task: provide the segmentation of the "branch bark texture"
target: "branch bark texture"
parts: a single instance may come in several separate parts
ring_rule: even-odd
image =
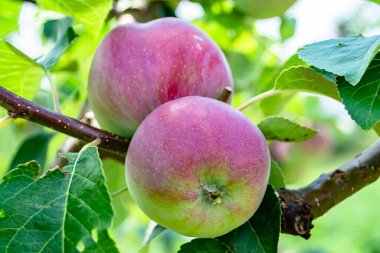
[[[353,159],[330,173],[324,174],[308,185],[299,189],[276,189],[281,202],[282,214],[282,232],[300,236],[306,239],[310,237],[310,232],[313,226],[312,220],[321,216],[334,206],[369,184],[377,180],[380,176],[380,140]],[[11,117],[25,119],[42,125],[76,138],[85,142],[90,142],[98,138],[102,141],[99,146],[107,150],[120,153],[115,159],[123,161],[129,145],[129,141],[121,137],[96,128],[82,122],[51,111],[43,107],[21,98],[0,86],[0,106],[6,108]]]
[[[77,120],[49,110],[43,107],[22,98],[16,95],[4,88],[0,86],[0,106],[6,109],[13,118],[20,118],[28,120],[50,128],[81,140],[85,142],[90,142],[100,138],[101,142],[99,147],[123,154],[127,153],[129,142],[124,138],[108,132],[96,128]]]
[[[290,234],[302,236],[306,239],[310,237],[310,230],[312,227],[312,220],[321,216],[333,207],[367,185],[377,180],[380,176],[380,141],[377,141],[365,151],[358,155],[353,159],[332,172],[324,174],[308,185],[302,188],[294,190],[284,189],[277,190],[281,200],[282,213],[282,231]]]

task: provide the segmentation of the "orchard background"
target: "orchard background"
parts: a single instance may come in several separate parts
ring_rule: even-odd
[[[237,108],[253,97],[256,102],[244,109],[244,114],[261,127],[269,141],[271,153],[278,166],[273,165],[270,183],[274,188],[296,189],[309,184],[321,174],[332,171],[351,161],[378,139],[380,114],[380,73],[377,53],[380,47],[380,6],[375,1],[343,0],[322,1],[306,0],[269,1],[259,0],[184,1],[82,0],[0,0],[0,9],[0,96],[0,114],[0,173],[3,178],[0,188],[0,252],[17,252],[9,242],[11,231],[4,220],[10,212],[24,211],[26,215],[32,215],[34,210],[65,186],[57,170],[40,179],[41,186],[17,195],[22,185],[27,186],[38,178],[38,165],[28,161],[37,160],[44,174],[58,165],[62,168],[67,162],[56,153],[77,152],[66,156],[70,163],[64,170],[69,173],[74,168],[97,179],[102,190],[95,196],[109,198],[107,202],[93,201],[90,205],[97,217],[99,207],[107,213],[101,222],[105,227],[94,223],[87,225],[92,228],[86,231],[75,225],[70,227],[67,209],[45,214],[52,219],[43,220],[45,225],[36,229],[20,226],[16,242],[28,248],[35,238],[41,239],[55,226],[68,228],[62,237],[68,240],[74,238],[78,240],[73,248],[80,251],[99,252],[138,252],[144,245],[149,234],[153,238],[141,252],[177,252],[183,244],[181,252],[235,252],[232,247],[223,248],[217,240],[210,239],[185,245],[192,240],[156,226],[135,205],[125,189],[124,164],[120,162],[122,155],[100,149],[101,161],[94,147],[82,148],[84,144],[41,125],[66,131],[44,120],[36,124],[30,115],[24,115],[17,108],[19,104],[27,109],[38,104],[53,111],[62,110],[62,114],[96,126],[87,103],[87,83],[90,64],[97,46],[106,33],[120,23],[143,22],[166,16],[175,16],[188,20],[208,34],[223,50],[232,69],[235,89],[232,105]],[[380,252],[380,216],[378,210],[380,198],[380,184],[376,182],[365,187],[335,206],[324,215],[312,221],[311,237],[307,241],[298,236],[281,233],[278,238],[280,223],[279,203],[271,189],[261,210],[262,219],[252,220],[253,231],[239,230],[235,236],[224,237],[226,244],[245,244],[243,252],[275,252],[278,244],[278,252]],[[349,184],[365,186],[369,177],[373,181],[379,176],[380,160],[374,158],[375,174],[365,171],[363,178]],[[76,183],[69,186],[70,190],[86,189],[86,183],[67,173]],[[75,164],[76,159],[84,154],[94,158],[91,163]],[[17,181],[17,177],[27,171],[32,174],[23,181]],[[312,44],[338,37],[347,39]],[[378,144],[372,153],[380,157]],[[91,220],[90,210],[88,215],[80,216],[84,220]],[[312,203],[315,217],[319,204]],[[306,127],[302,128],[283,119],[285,118]],[[5,91],[9,91],[19,96],[11,98]],[[34,102],[28,104],[18,97]],[[356,37],[360,34],[371,38]]]

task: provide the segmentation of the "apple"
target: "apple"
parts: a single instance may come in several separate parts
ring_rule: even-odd
[[[119,26],[112,30],[103,40],[95,53],[90,72],[88,88],[89,103],[101,127],[107,130],[125,137],[131,137],[144,118],[157,107],[165,102],[186,96],[193,95],[216,98],[220,95],[225,87],[232,88],[233,84],[230,68],[221,50],[208,36],[196,27],[182,20],[175,18],[163,18],[144,24],[133,23]]]
[[[127,186],[132,197],[145,214],[157,223],[182,235],[194,237],[215,237],[225,234],[244,223],[252,216],[259,206],[263,198],[268,180],[270,165],[270,157],[266,141],[260,130],[245,116],[239,111],[227,104],[214,99],[196,96],[189,96],[162,104],[156,109],[141,123],[132,140],[126,158],[126,178]]]

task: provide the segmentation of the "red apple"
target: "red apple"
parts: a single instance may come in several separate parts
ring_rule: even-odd
[[[136,23],[118,26],[105,37],[98,48],[93,60],[90,73],[88,89],[90,105],[94,112],[95,116],[102,128],[126,137],[131,137],[144,118],[158,106],[168,101],[191,95],[195,95],[216,98],[220,95],[224,88],[233,86],[230,68],[223,54],[217,45],[204,33],[196,27],[184,21],[174,18],[163,18],[144,24]]]
[[[227,104],[214,99],[195,96],[189,96],[165,103],[153,111],[142,123],[137,130],[130,145],[126,160],[126,179],[128,188],[132,197],[147,216],[158,223],[176,232],[187,236],[198,237],[214,237],[222,235],[245,223],[254,213],[260,205],[268,182],[270,159],[267,143],[263,135],[257,127],[240,112]]]

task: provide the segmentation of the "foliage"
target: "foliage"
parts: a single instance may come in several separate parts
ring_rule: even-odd
[[[37,163],[32,161],[17,167],[4,176],[4,180],[0,186],[0,208],[1,212],[0,225],[0,232],[1,236],[0,247],[2,252],[32,251],[45,252],[76,252],[81,251],[81,246],[86,250],[97,252],[118,252],[108,234],[107,229],[111,224],[113,213],[110,201],[110,197],[106,187],[101,162],[95,147],[85,147],[77,154],[68,153],[62,155],[68,159],[68,165],[61,170],[57,168],[49,171],[44,175],[40,175],[41,169]],[[40,195],[44,192],[43,198]]]
[[[222,48],[232,69],[235,86],[234,107],[266,91],[273,94],[243,112],[258,125],[269,142],[273,156],[268,189],[259,211],[246,223],[226,235],[217,238],[199,239],[184,238],[158,225],[147,236],[145,231],[149,221],[135,206],[126,190],[111,198],[111,193],[125,188],[124,165],[110,158],[100,159],[97,148],[86,145],[80,152],[62,154],[70,163],[57,169],[57,151],[61,149],[67,137],[26,121],[16,120],[6,126],[0,125],[0,173],[3,178],[0,185],[0,252],[88,252],[138,252],[207,252],[277,252],[280,230],[280,205],[273,189],[283,188],[290,184],[305,184],[320,173],[338,166],[378,137],[367,130],[380,128],[380,80],[379,61],[380,37],[352,36],[313,43],[304,47],[284,62],[278,53],[284,41],[290,41],[297,32],[297,21],[285,11],[297,1],[249,1],[243,0],[197,1],[202,13],[192,22],[208,34]],[[67,1],[37,0],[35,4],[23,4],[37,10],[33,22],[40,36],[29,44],[41,49],[37,60],[16,48],[20,10],[23,16],[22,1],[2,0],[0,4],[0,85],[27,99],[52,109],[52,98],[58,97],[64,114],[77,118],[81,108],[86,108],[86,86],[91,60],[100,41],[109,30],[120,23],[119,19],[135,17],[145,20],[176,13],[180,1],[145,1],[148,6],[116,5],[110,0],[73,0]],[[329,232],[337,228],[340,234],[355,226],[357,217],[367,220],[376,216],[374,203],[369,196],[367,202],[356,197],[351,204],[356,208],[354,219],[346,210],[352,209],[350,205],[338,206],[341,217],[336,213],[326,214],[327,224],[318,219],[314,229],[316,238],[307,245],[319,252],[325,252],[316,237],[332,238],[334,234]],[[336,251],[363,249],[374,252],[379,249],[376,239],[376,220],[362,234],[352,232],[343,247],[341,242],[327,247]],[[260,34],[256,19],[279,16],[278,40]],[[294,247],[302,252],[300,238],[280,237],[280,248]],[[349,115],[334,114],[331,104],[344,106]],[[361,238],[363,246],[347,247],[356,238]],[[376,196],[378,190],[373,188],[369,194]],[[352,125],[349,116],[362,128]],[[50,77],[51,86],[47,85],[47,76]],[[372,211],[364,210],[367,204]],[[59,95],[53,95],[56,88]],[[0,115],[7,113],[1,109]]]

